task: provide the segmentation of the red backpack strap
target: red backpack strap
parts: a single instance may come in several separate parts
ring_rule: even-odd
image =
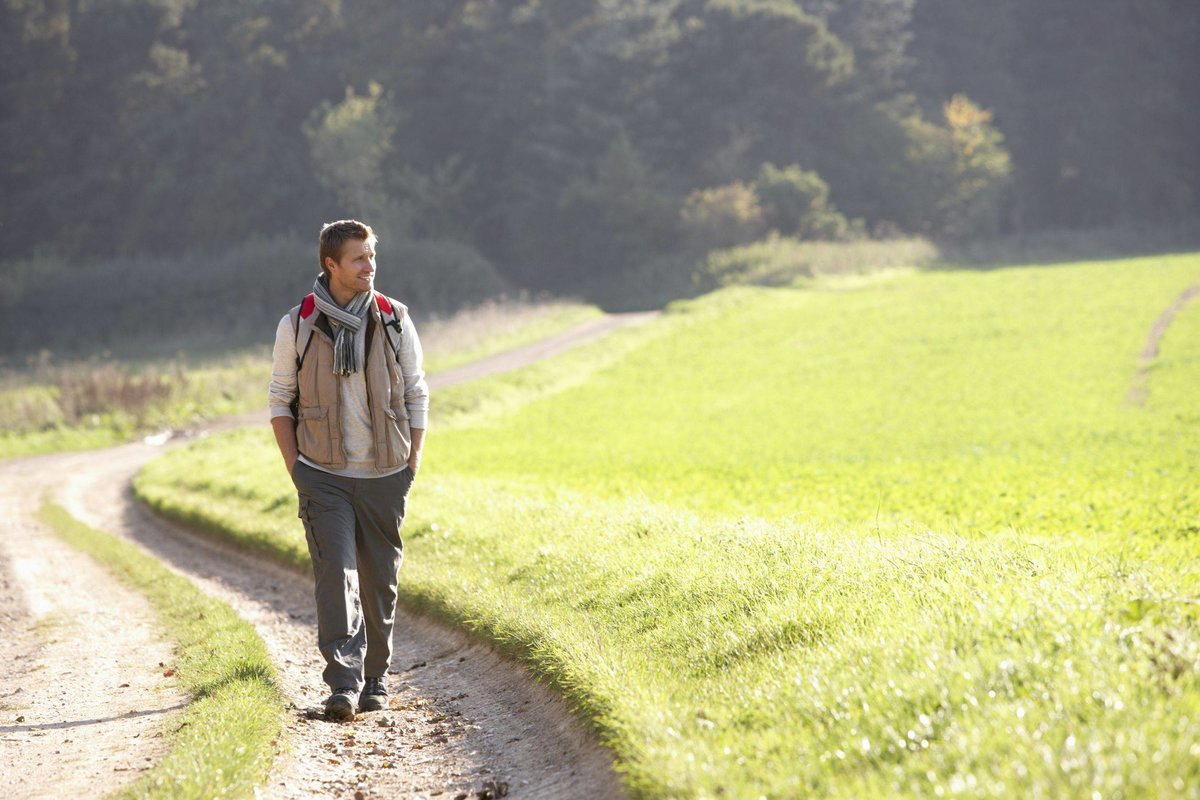
[[[315,297],[314,293],[309,293],[299,306],[293,308],[291,313],[294,331],[296,338],[297,362],[297,372],[301,366],[312,337],[312,326],[308,319],[313,313],[315,309]]]
[[[388,297],[375,290],[374,295],[375,301],[380,313],[388,317],[394,317],[394,312],[392,302]]]
[[[399,362],[399,341],[402,334],[402,320],[404,309],[403,305],[393,301],[385,295],[376,291],[374,295],[376,304],[380,312],[387,339],[392,348],[395,359]]]

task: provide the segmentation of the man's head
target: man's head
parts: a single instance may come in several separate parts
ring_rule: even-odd
[[[319,255],[322,269],[335,296],[343,292],[355,293],[372,290],[375,265],[375,245],[377,238],[369,226],[355,220],[342,220],[326,224],[322,229],[319,240]]]
[[[377,238],[371,227],[356,220],[340,220],[325,224],[320,232],[319,243],[319,259],[322,270],[328,275],[331,267],[339,263],[343,255],[344,246],[350,241],[366,242],[369,250],[374,251]]]

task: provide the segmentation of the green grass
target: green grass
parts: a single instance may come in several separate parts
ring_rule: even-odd
[[[611,746],[636,797],[767,796],[1200,797],[1200,536],[1199,303],[1176,318],[1150,375],[1148,404],[1130,407],[1125,399],[1149,325],[1186,286],[1200,282],[1200,255],[975,272],[906,272],[813,281],[790,289],[734,288],[675,306],[661,319],[525,371],[438,393],[427,456],[406,523],[405,598],[510,649],[567,694]],[[234,532],[300,565],[306,561],[291,488],[266,430],[203,441],[146,467],[136,489],[152,506]]]
[[[172,723],[174,743],[171,752],[133,784],[115,793],[118,798],[192,798],[251,797],[269,769],[282,728],[282,699],[277,686],[275,669],[258,634],[227,605],[209,597],[129,543],[78,522],[60,506],[45,503],[40,516],[70,544],[105,565],[127,586],[145,595],[156,613],[160,630],[175,643],[175,658],[171,665],[181,688],[193,699],[178,724]]]

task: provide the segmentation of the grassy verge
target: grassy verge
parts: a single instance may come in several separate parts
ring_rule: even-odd
[[[523,372],[439,393],[430,448],[406,525],[405,598],[514,651],[562,689],[598,727],[638,796],[761,796],[1200,797],[1200,565],[1194,558],[1200,462],[1196,399],[1200,306],[1191,306],[1164,339],[1145,408],[1124,402],[1149,325],[1184,287],[1200,280],[1200,256],[1186,256],[962,273],[895,273],[775,289],[740,287],[674,306],[660,321]],[[137,492],[154,506],[244,536],[303,564],[303,537],[294,518],[292,491],[266,430],[212,438],[153,463],[138,477]]]
[[[172,664],[181,687],[192,697],[169,754],[133,784],[117,793],[120,798],[184,798],[251,797],[268,772],[282,727],[281,698],[264,644],[250,625],[238,617],[226,604],[208,597],[131,544],[80,523],[59,506],[44,503],[41,517],[72,545],[106,566],[124,583],[148,598],[164,633],[176,642],[176,659]]]

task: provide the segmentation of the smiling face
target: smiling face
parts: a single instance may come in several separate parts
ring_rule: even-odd
[[[342,245],[340,257],[336,262],[332,257],[326,257],[324,265],[329,278],[329,290],[335,301],[344,306],[358,293],[372,290],[376,264],[376,253],[374,243],[371,239],[349,239]]]

